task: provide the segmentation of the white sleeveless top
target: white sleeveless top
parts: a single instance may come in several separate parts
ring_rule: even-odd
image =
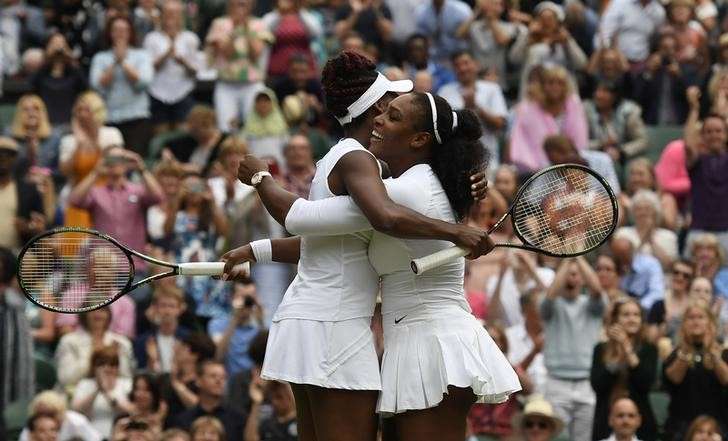
[[[369,263],[367,252],[371,231],[364,231],[351,234],[301,237],[301,251],[297,275],[289,287],[273,318],[273,322],[291,318],[325,321],[339,321],[362,317],[369,317],[373,315],[378,287],[378,277]],[[335,197],[328,185],[328,177],[340,159],[349,152],[362,150],[370,154],[360,143],[353,139],[347,138],[338,142],[317,164],[317,169],[312,182],[309,199],[313,201]],[[326,217],[334,218],[339,214],[334,211],[326,213]]]
[[[374,232],[368,250],[370,261],[382,279],[382,314],[422,307],[435,307],[456,306],[470,313],[470,308],[465,297],[463,284],[464,276],[464,257],[419,275],[415,275],[410,268],[411,259],[421,257],[452,246],[451,242],[434,240],[400,239]],[[286,226],[289,232],[301,235],[309,239],[315,235],[353,233],[372,228],[350,196],[338,196],[325,200],[313,201],[297,200],[291,208],[286,219]],[[445,192],[431,167],[426,164],[419,164],[409,169],[398,178],[384,180],[388,195],[393,201],[429,217],[455,223],[455,216]]]

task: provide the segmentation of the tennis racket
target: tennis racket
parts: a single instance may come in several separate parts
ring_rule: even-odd
[[[29,241],[21,251],[19,258],[18,280],[22,291],[30,301],[47,310],[63,313],[80,313],[107,306],[125,294],[152,281],[173,276],[219,276],[223,274],[224,262],[210,262],[170,263],[147,256],[125,246],[112,237],[93,230],[81,228],[57,228],[40,234]],[[134,283],[135,269],[133,255],[153,264],[168,268],[169,271],[157,273]],[[249,263],[245,262],[240,269],[244,272],[249,272]]]
[[[587,253],[603,244],[615,229],[618,217],[617,201],[612,189],[602,176],[587,167],[576,164],[563,164],[547,168],[535,174],[521,186],[510,208],[488,232],[490,234],[503,223],[506,217],[510,216],[514,233],[522,243],[497,243],[496,247],[520,248],[556,257],[572,257]],[[471,251],[458,247],[454,247],[410,261],[412,270],[417,275],[455,259],[468,255]]]

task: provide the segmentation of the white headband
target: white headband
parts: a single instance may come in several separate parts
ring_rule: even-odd
[[[390,81],[385,76],[378,72],[377,78],[371,86],[353,103],[347,109],[347,114],[341,117],[335,117],[342,126],[349,123],[355,118],[361,115],[384,96],[388,92],[410,92],[413,88],[413,84],[411,80]]]
[[[433,130],[438,144],[442,144],[442,140],[438,130],[437,119],[437,111],[435,102],[434,98],[432,94],[428,92],[426,94],[430,103],[432,116],[433,126]],[[452,114],[453,121],[452,126],[452,132],[456,129],[458,125],[457,113],[453,111]]]

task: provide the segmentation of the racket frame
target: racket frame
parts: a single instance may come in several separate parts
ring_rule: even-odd
[[[521,240],[522,244],[502,243],[495,244],[495,247],[517,248],[532,251],[552,257],[563,258],[574,257],[588,253],[602,245],[612,234],[617,227],[619,211],[617,200],[612,188],[604,178],[592,169],[580,164],[568,163],[551,166],[541,170],[533,175],[522,184],[516,194],[511,205],[508,210],[487,232],[489,235],[502,224],[505,219],[510,216],[514,234]],[[599,243],[578,253],[558,254],[547,251],[530,245],[519,229],[515,221],[516,209],[519,199],[532,182],[541,176],[554,170],[561,168],[572,168],[579,169],[589,174],[598,180],[604,187],[608,193],[614,215],[614,220],[609,231]]]
[[[114,238],[96,230],[79,227],[58,227],[41,233],[35,236],[25,244],[18,256],[18,264],[17,279],[22,292],[30,301],[39,307],[61,313],[80,313],[87,312],[102,308],[112,303],[122,296],[142,285],[152,281],[172,276],[180,275],[180,266],[145,255],[126,246]],[[123,251],[129,261],[130,269],[126,284],[117,294],[98,304],[87,307],[62,308],[43,304],[35,299],[27,289],[21,276],[22,261],[25,254],[36,242],[50,235],[68,232],[94,235],[111,243]],[[133,281],[136,274],[133,256],[137,257],[156,265],[170,268],[170,271],[152,275],[134,283]]]

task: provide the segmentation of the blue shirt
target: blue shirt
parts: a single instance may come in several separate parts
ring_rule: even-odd
[[[645,310],[649,310],[656,301],[664,298],[664,278],[662,268],[658,260],[651,255],[645,254],[635,254],[632,263],[631,271],[622,278],[621,289],[629,295],[638,299]]]
[[[248,352],[250,343],[260,330],[257,326],[247,324],[237,326],[230,340],[225,360],[225,364],[228,375],[230,377],[242,371],[246,371],[252,369],[253,363]],[[223,334],[227,328],[232,318],[231,314],[212,319],[208,324],[208,333],[212,336],[218,336]]]
[[[415,11],[417,27],[417,31],[429,37],[431,41],[431,56],[434,61],[449,63],[449,57],[455,52],[468,49],[468,44],[466,40],[457,38],[455,34],[459,26],[471,16],[471,9],[467,4],[459,0],[445,0],[439,14],[435,9],[432,1],[421,5]]]
[[[153,65],[150,55],[144,50],[138,49],[129,49],[124,62],[134,69],[139,76],[138,82],[132,84],[126,76],[121,65],[117,64],[113,52],[109,50],[97,53],[92,59],[90,71],[90,85],[102,95],[107,105],[109,123],[119,123],[136,119],[150,117],[149,107],[150,103],[146,90],[153,77],[154,72]],[[115,65],[113,80],[109,86],[105,87],[100,84],[100,80],[104,72],[112,65]]]

